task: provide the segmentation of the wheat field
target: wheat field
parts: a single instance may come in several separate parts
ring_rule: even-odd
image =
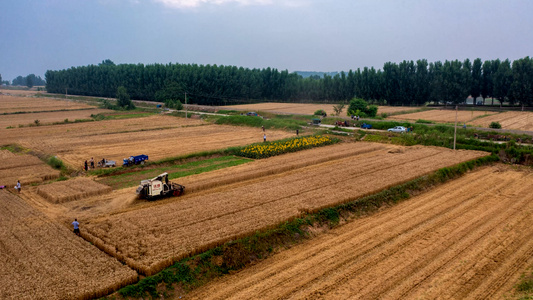
[[[109,254],[114,256],[142,274],[153,274],[183,257],[201,252],[230,240],[272,227],[303,214],[347,202],[418,177],[440,168],[487,155],[487,153],[471,151],[453,151],[448,149],[432,147],[372,147],[370,143],[350,143],[298,152],[300,159],[310,161],[294,168],[283,169],[286,162],[282,156],[266,159],[277,171],[263,173],[259,168],[233,183],[219,183],[225,176],[239,177],[239,172],[232,173],[232,167],[203,178],[204,191],[185,195],[178,200],[165,202],[89,220],[87,224],[87,239]],[[316,160],[324,151],[340,155],[336,158]],[[211,183],[216,187],[205,189]],[[340,154],[347,151],[353,152],[346,155]]]
[[[90,299],[103,296],[123,286],[137,281],[137,273],[99,250],[71,232],[71,229],[54,222],[20,198],[5,190],[0,190],[0,299]]]

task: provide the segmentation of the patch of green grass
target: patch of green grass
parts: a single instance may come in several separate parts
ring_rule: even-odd
[[[430,124],[434,124],[435,122],[433,121],[421,119],[419,119],[415,121],[415,123]]]
[[[1,147],[0,146],[0,150],[6,150],[16,154],[20,153],[24,154],[30,152],[30,149],[25,148],[17,144],[9,144]]]
[[[232,156],[223,156],[221,157],[206,159],[175,165],[163,166],[155,168],[146,169],[134,172],[104,177],[97,182],[103,183],[110,186],[114,189],[119,189],[138,185],[141,180],[152,178],[162,173],[167,172],[169,175],[169,179],[174,179],[191,175],[198,174],[215,170],[242,164],[253,161],[250,159]]]
[[[515,287],[516,291],[520,296],[519,300],[520,299],[533,299],[533,271],[532,273],[531,270],[527,273],[522,275],[519,281]]]

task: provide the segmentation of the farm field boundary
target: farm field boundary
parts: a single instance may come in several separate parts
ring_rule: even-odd
[[[178,200],[88,220],[85,233],[94,238],[93,243],[129,265],[142,274],[152,274],[182,258],[222,244],[226,241],[249,235],[257,230],[267,229],[306,213],[314,212],[359,198],[413,179],[443,167],[484,156],[488,153],[472,151],[453,151],[448,149],[431,147],[420,147],[404,148],[390,145],[388,149],[375,151],[309,166],[294,170],[215,188],[200,193],[186,194]],[[305,157],[314,158],[320,153],[340,151],[348,149],[356,150],[374,145],[367,143],[351,143],[313,149],[301,152]],[[274,156],[270,163],[283,165],[285,161]],[[253,167],[253,163],[236,167]],[[129,228],[137,228],[132,236]],[[165,230],[157,229],[165,223]],[[228,168],[221,171],[235,171]]]
[[[394,205],[422,192],[427,192],[478,167],[491,164],[499,159],[494,156],[487,156],[446,168],[440,169],[433,173],[390,188],[374,194],[343,204],[329,208],[288,221],[268,230],[261,231],[214,248],[200,254],[181,260],[158,274],[143,279],[138,283],[121,289],[118,293],[125,297],[143,297],[147,295],[157,297],[162,293],[184,293],[205,284],[215,278],[247,267],[274,254],[310,238],[322,231],[316,229],[325,227],[332,228],[341,225],[353,219],[372,214],[378,211],[384,206]],[[176,284],[181,288],[177,291],[170,287]]]

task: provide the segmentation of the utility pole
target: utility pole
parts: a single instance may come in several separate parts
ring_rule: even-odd
[[[458,111],[458,106],[457,104],[455,108],[456,110],[455,122],[454,133],[454,137],[453,150],[456,150],[456,135],[457,127]]]
[[[186,113],[185,116],[187,120],[187,94],[185,91],[185,103]]]

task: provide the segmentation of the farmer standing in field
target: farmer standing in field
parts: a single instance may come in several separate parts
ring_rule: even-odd
[[[265,143],[266,141],[266,132],[263,136],[264,140]]]
[[[88,171],[88,164],[87,160],[85,160],[84,167],[85,171]]]
[[[15,189],[18,190],[19,194],[21,191],[21,185],[19,180],[17,180],[17,185],[16,183]]]
[[[75,217],[74,223],[73,221],[72,224],[74,228],[73,232],[77,235],[80,236],[79,225],[79,223]]]
[[[90,162],[91,169],[94,169],[95,168],[94,161],[93,157],[91,157]]]

